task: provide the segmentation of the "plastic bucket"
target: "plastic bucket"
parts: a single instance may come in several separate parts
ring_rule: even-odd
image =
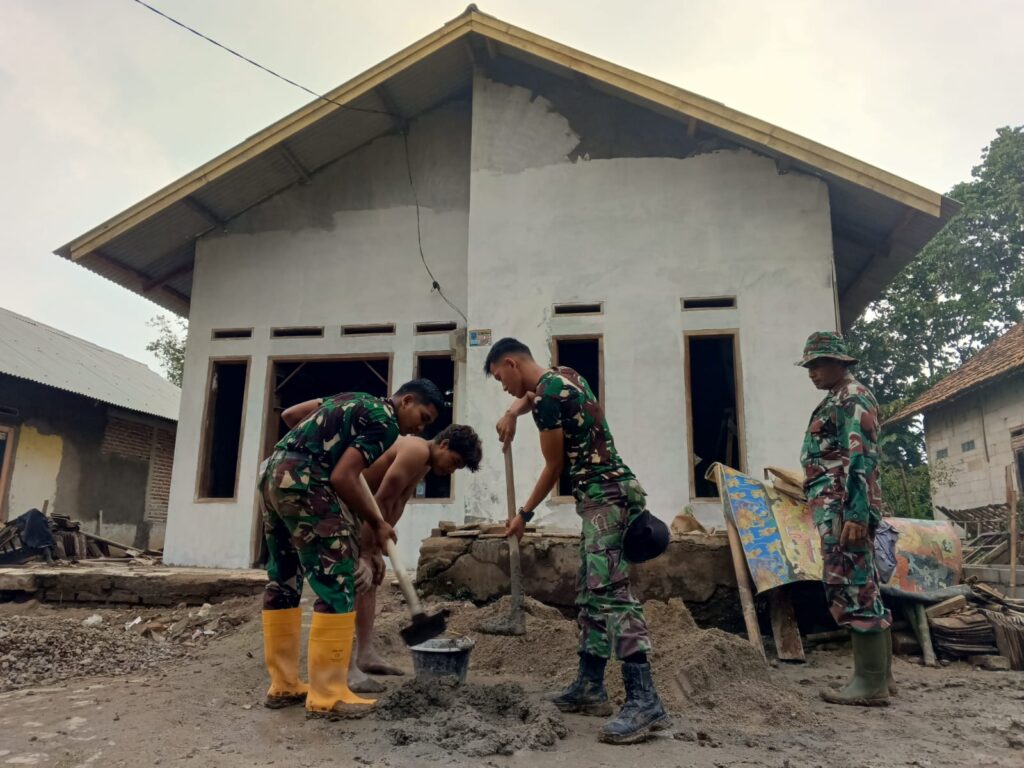
[[[410,648],[413,660],[415,674],[417,678],[434,678],[455,676],[461,684],[465,681],[469,666],[469,659],[471,651],[475,645],[475,641],[465,635],[456,637],[436,638]]]

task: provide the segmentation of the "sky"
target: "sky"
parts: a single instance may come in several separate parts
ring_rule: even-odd
[[[308,96],[163,20],[131,0],[0,0],[0,223],[0,305],[157,367],[145,344],[155,335],[145,322],[166,310],[51,252],[309,101]],[[625,2],[561,0],[485,0],[480,10],[565,44],[724,103],[943,193],[967,177],[999,126],[1024,124],[1024,47],[1018,40],[1024,24],[1024,3],[1013,0],[763,0],[652,0]],[[367,69],[463,12],[466,2],[331,0],[151,0],[152,5],[314,90],[326,91]]]

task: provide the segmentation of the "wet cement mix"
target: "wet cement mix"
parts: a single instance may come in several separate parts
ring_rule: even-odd
[[[551,750],[568,735],[568,729],[553,705],[530,700],[522,687],[514,683],[487,685],[470,682],[460,685],[454,676],[436,679],[413,679],[379,700],[376,718],[394,723],[385,732],[393,745],[400,746],[424,742],[436,745],[450,753],[460,753],[469,757],[485,757],[495,755],[511,755],[522,750]]]

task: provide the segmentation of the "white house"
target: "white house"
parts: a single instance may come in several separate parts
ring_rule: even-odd
[[[923,413],[928,462],[943,466],[952,482],[933,484],[932,497],[934,505],[962,522],[978,517],[969,513],[991,505],[1005,505],[1007,498],[1006,467],[1014,466],[1018,491],[1024,494],[1024,322],[1013,327],[894,416],[890,421],[899,421]],[[998,515],[1000,524],[1006,521],[1004,512]]]
[[[245,567],[259,558],[259,531],[254,494],[257,467],[282,430],[277,410],[302,398],[355,388],[382,394],[419,373],[454,391],[454,419],[474,425],[486,440],[482,471],[429,485],[398,528],[407,560],[437,521],[475,515],[505,516],[503,464],[492,427],[509,400],[481,371],[489,342],[507,334],[525,340],[539,357],[575,366],[598,388],[621,451],[650,494],[650,508],[667,520],[689,503],[706,522],[720,519],[720,507],[702,473],[716,459],[758,474],[765,464],[794,464],[809,411],[819,398],[794,362],[809,331],[849,324],[958,208],[949,198],[712,101],[521,30],[472,8],[442,28],[258,134],[56,252],[190,318],[190,329],[165,555],[170,563]],[[541,465],[533,427],[524,422],[514,453],[518,494],[524,499]],[[566,525],[575,519],[567,499],[555,495],[541,514]]]

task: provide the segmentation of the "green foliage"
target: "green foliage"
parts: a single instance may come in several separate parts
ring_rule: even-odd
[[[944,228],[854,324],[847,336],[859,351],[858,377],[872,389],[883,406],[883,417],[893,414],[1024,317],[1024,126],[1000,128],[994,140],[983,151],[981,164],[972,169],[972,180],[955,185],[948,195],[964,203],[961,212]],[[928,470],[921,431],[915,420],[887,426],[883,451],[883,493],[887,507],[913,512],[931,508],[926,496],[929,475],[935,483],[934,468]]]
[[[157,338],[147,344],[146,350],[154,354],[160,363],[166,378],[172,383],[179,387],[182,383],[187,335],[187,322],[180,317],[170,318],[164,315],[159,315],[147,321],[147,326],[157,329]]]

